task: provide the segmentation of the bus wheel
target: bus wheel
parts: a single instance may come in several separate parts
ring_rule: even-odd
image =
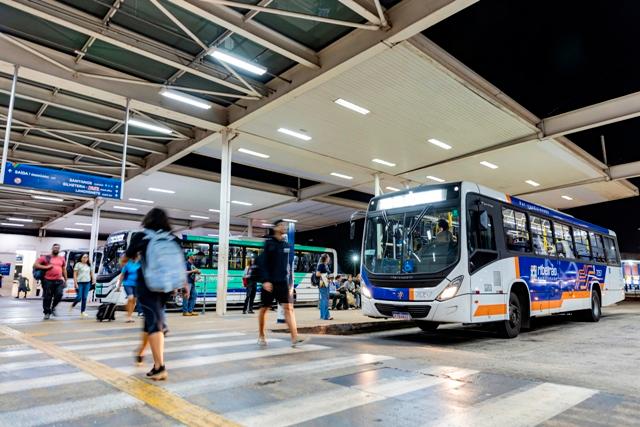
[[[509,319],[501,322],[498,325],[498,332],[501,337],[506,338],[515,338],[520,332],[522,324],[522,313],[520,300],[516,294],[512,292],[510,295],[508,309],[509,307]]]
[[[176,292],[174,297],[173,299],[173,303],[175,307],[180,308],[183,306],[184,302],[182,294],[180,292]]]
[[[438,328],[439,324],[438,322],[427,321],[415,320],[414,323],[423,331],[427,332],[431,331],[435,331]]]
[[[601,315],[601,307],[600,298],[597,292],[592,291],[591,300],[591,308],[580,312],[582,320],[589,322],[599,322]]]

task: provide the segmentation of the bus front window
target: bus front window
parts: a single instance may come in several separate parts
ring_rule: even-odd
[[[365,243],[364,260],[366,268],[371,272],[377,274],[430,274],[439,272],[456,263],[459,255],[460,218],[458,209],[454,207],[431,207],[424,209],[413,209],[409,212],[398,213],[390,215],[384,212],[368,217],[365,233]]]
[[[121,241],[108,244],[104,247],[104,251],[102,263],[102,267],[99,274],[104,275],[113,275],[118,274],[121,270],[120,259],[126,250],[126,241],[123,240]]]

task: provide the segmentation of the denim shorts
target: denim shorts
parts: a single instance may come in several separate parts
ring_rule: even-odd
[[[126,286],[125,284],[124,289],[127,296],[127,297],[134,296],[132,297],[137,297],[137,293],[136,286]]]

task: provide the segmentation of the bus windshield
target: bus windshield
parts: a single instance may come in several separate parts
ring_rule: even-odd
[[[121,271],[120,259],[125,252],[127,247],[127,240],[125,232],[118,234],[112,234],[108,239],[103,251],[103,257],[101,267],[99,274],[101,275],[110,276],[117,274]]]
[[[389,214],[385,211],[374,212],[367,217],[364,247],[364,264],[367,270],[375,274],[431,274],[439,272],[456,263],[459,257],[460,217],[458,206],[444,206],[429,205],[418,207],[410,207],[411,211]]]

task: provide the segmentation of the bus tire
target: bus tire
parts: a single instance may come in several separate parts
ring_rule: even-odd
[[[601,317],[601,304],[599,295],[596,291],[592,290],[591,297],[591,308],[580,312],[579,313],[582,320],[588,322],[594,322],[594,323],[599,321]]]
[[[516,293],[511,292],[509,297],[508,312],[509,319],[499,322],[497,326],[497,330],[500,337],[509,339],[514,338],[518,335],[522,327],[522,308],[520,300]]]
[[[419,320],[415,320],[414,322],[422,331],[427,332],[434,331],[439,327],[439,323],[437,322]]]

